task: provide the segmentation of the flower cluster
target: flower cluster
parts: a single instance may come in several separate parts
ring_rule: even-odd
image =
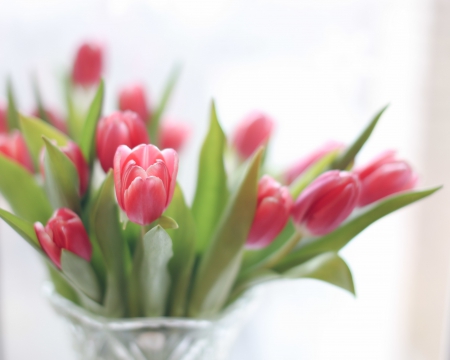
[[[275,129],[275,119],[257,110],[242,119],[228,143],[212,104],[209,130],[200,152],[197,185],[192,206],[186,202],[177,179],[179,160],[191,132],[190,125],[163,116],[176,76],[172,74],[160,104],[152,107],[143,84],[130,84],[119,90],[118,108],[104,116],[102,107],[104,94],[103,69],[105,60],[103,45],[85,42],[77,51],[66,89],[68,111],[66,120],[45,104],[36,83],[36,107],[28,117],[18,110],[11,83],[7,106],[0,105],[0,190],[15,214],[0,209],[0,217],[6,221],[49,262],[53,280],[67,289],[62,295],[99,315],[114,317],[139,316],[169,316],[208,317],[214,315],[254,284],[279,277],[317,277],[353,292],[351,273],[337,252],[358,233],[382,216],[431,194],[436,190],[412,191],[419,177],[407,162],[398,158],[394,151],[385,152],[367,164],[359,165],[356,157],[384,110],[379,113],[353,144],[330,141],[277,174],[269,170],[263,155]],[[92,97],[89,109],[76,100],[80,92]],[[333,259],[333,270],[341,273],[327,278],[330,255]],[[337,284],[335,278],[346,279]]]

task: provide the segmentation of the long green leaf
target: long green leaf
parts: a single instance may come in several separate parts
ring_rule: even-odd
[[[49,119],[44,105],[43,100],[37,78],[36,74],[35,73],[32,77],[32,84],[34,96],[37,107],[39,118],[43,120],[47,123],[50,123],[50,119]]]
[[[48,269],[51,280],[57,293],[60,295],[76,304],[80,304],[80,301],[76,291],[74,290],[72,285],[69,283],[61,272],[53,266],[47,262],[46,264]]]
[[[211,104],[210,128],[202,147],[200,155],[197,182],[197,187],[192,208],[193,215],[196,223],[197,235],[197,250],[200,254],[205,250],[211,240],[215,228],[225,208],[229,195],[227,184],[227,178],[224,161],[224,153],[226,142],[226,138],[224,133],[219,124],[214,103]]]
[[[79,214],[81,213],[81,209],[79,193],[79,179],[77,171],[73,163],[57,146],[53,145],[51,141],[44,137],[44,141],[46,149],[44,160],[45,180],[45,187],[51,204],[53,205],[54,209],[65,207],[71,209]]]
[[[0,209],[0,217],[36,250],[42,253],[41,247],[37,238],[36,234],[34,230],[33,224],[15,215],[10,213],[6,210]]]
[[[440,189],[440,187],[421,191],[414,191],[398,194],[385,199],[378,202],[344,224],[336,230],[316,240],[312,241],[300,246],[297,250],[288,255],[275,269],[279,271],[282,271],[302,263],[307,260],[321,253],[330,251],[337,252],[347,244],[352,239],[366,228],[377,220],[403,207],[428,196]]]
[[[94,98],[92,101],[88,111],[81,136],[80,145],[82,151],[84,156],[88,163],[92,165],[95,158],[95,137],[97,125],[98,120],[101,116],[104,94],[104,84],[103,80],[101,80]]]
[[[263,149],[260,149],[252,159],[243,179],[231,198],[217,227],[210,244],[201,260],[195,281],[189,308],[189,316],[196,317],[212,316],[222,308],[226,301],[239,269],[245,243],[256,211],[257,195],[257,184]]]
[[[7,86],[7,90],[8,106],[7,113],[8,127],[9,131],[20,128],[19,127],[19,116],[17,108],[17,106],[14,94],[12,83],[10,79],[8,79]]]
[[[32,222],[39,221],[45,224],[52,214],[52,208],[42,188],[37,183],[33,175],[20,165],[6,157],[0,154],[0,191],[11,207],[14,213],[26,220]]]
[[[68,73],[64,78],[64,89],[66,106],[67,114],[67,119],[69,132],[71,136],[75,141],[79,142],[81,138],[85,116],[84,112],[77,108],[74,99],[74,95],[73,86],[70,75]]]
[[[171,287],[169,299],[169,307],[168,312],[170,316],[181,317],[185,316],[186,312],[188,293],[195,257],[195,223],[191,212],[185,201],[181,188],[177,183],[171,204],[164,214],[177,220],[179,228],[167,231],[172,240],[174,257],[169,261],[169,268],[171,279]]]
[[[335,161],[332,165],[332,169],[345,170],[354,160],[356,156],[361,149],[369,138],[383,113],[387,109],[388,105],[387,105],[379,111],[374,117],[369,124],[359,136],[353,143],[353,144],[346,149]]]
[[[61,147],[67,145],[69,139],[66,135],[55,128],[52,125],[48,124],[41,120],[36,118],[20,115],[20,126],[36,167],[38,169],[40,152],[44,146],[43,136],[51,140],[56,141],[56,145]]]

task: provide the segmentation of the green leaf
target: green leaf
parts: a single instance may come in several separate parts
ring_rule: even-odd
[[[98,121],[101,116],[104,94],[104,83],[102,79],[99,85],[95,96],[90,105],[84,124],[83,130],[81,134],[80,147],[87,162],[91,165],[95,159],[95,138],[97,125]]]
[[[97,277],[90,263],[69,251],[63,249],[61,253],[61,267],[63,272],[74,285],[86,295],[94,301],[99,303],[101,300],[101,291]]]
[[[64,78],[64,88],[65,98],[67,113],[68,129],[71,136],[75,141],[79,142],[81,138],[85,118],[85,114],[77,108],[73,99],[74,95],[73,91],[73,87],[71,79],[70,74],[67,74]]]
[[[67,145],[69,139],[66,135],[50,125],[39,119],[20,115],[20,126],[29,150],[37,169],[39,166],[39,160],[40,152],[44,145],[43,136],[51,140],[56,141],[56,145],[60,147]]]
[[[321,253],[332,251],[337,252],[347,244],[352,239],[366,228],[377,220],[403,207],[428,196],[440,189],[439,187],[428,190],[405,192],[390,197],[380,201],[369,207],[334,231],[316,240],[306,243],[290,254],[274,269],[282,271],[302,263],[307,260]]]
[[[121,317],[125,315],[127,306],[126,269],[126,255],[128,254],[126,244],[121,235],[122,231],[119,219],[119,213],[115,198],[113,172],[109,171],[104,182],[99,190],[98,196],[93,203],[91,217],[91,228],[98,242],[105,264],[107,273],[106,290],[103,303],[107,312],[107,316],[114,317]]]
[[[43,254],[32,223],[29,222],[15,215],[10,213],[6,210],[0,209],[0,217],[36,250]]]
[[[19,127],[19,116],[15,99],[12,83],[10,79],[8,79],[7,86],[7,90],[8,106],[7,113],[8,127],[9,131],[20,128]]]
[[[162,227],[164,229],[178,229],[178,227],[179,227],[177,223],[172,217],[166,216],[163,215],[154,222],[154,226],[158,225]]]
[[[217,227],[210,244],[201,260],[195,281],[189,308],[189,316],[196,317],[212,316],[222,308],[226,301],[239,269],[243,253],[243,249],[255,215],[257,200],[257,185],[263,149],[260,149],[252,159],[243,179],[231,198]]]
[[[332,165],[332,169],[345,170],[354,160],[356,156],[366,142],[369,138],[380,118],[389,105],[387,105],[379,111],[374,117],[369,124],[359,136],[353,143],[353,144],[346,149],[335,161]]]
[[[71,209],[79,214],[81,213],[80,199],[79,194],[79,179],[77,171],[73,163],[57,146],[53,145],[51,141],[44,137],[44,141],[46,148],[44,160],[45,182],[45,186],[50,202],[53,206],[54,209],[65,207]]]
[[[169,269],[171,280],[171,286],[169,300],[169,307],[168,312],[170,316],[178,317],[182,317],[186,316],[188,292],[190,284],[195,257],[195,224],[193,216],[190,210],[186,203],[181,189],[177,183],[170,206],[166,211],[164,215],[177,219],[179,228],[167,231],[172,240],[174,257],[169,261]]]
[[[147,317],[155,317],[164,316],[170,284],[170,278],[168,270],[168,263],[173,254],[172,251],[172,242],[169,236],[162,227],[157,226],[147,232],[138,244],[138,248],[135,254],[133,265],[133,282],[135,283],[139,305],[142,314]]]
[[[214,101],[211,106],[210,125],[209,131],[201,149],[198,172],[197,183],[197,187],[192,207],[193,215],[196,223],[197,233],[197,251],[201,254],[209,244],[215,228],[225,208],[229,195],[227,184],[227,177],[224,162],[224,152],[226,144],[226,137],[222,130],[218,121]]]
[[[170,99],[181,72],[181,66],[176,66],[172,71],[166,84],[163,93],[162,97],[159,102],[157,107],[148,122],[148,129],[150,138],[154,144],[159,145],[159,126],[161,118],[165,110]]]
[[[52,214],[52,208],[42,188],[37,183],[33,175],[20,165],[6,157],[0,154],[0,191],[13,210],[15,214],[30,222],[40,221],[41,223],[45,224]]]
[[[353,280],[351,272],[348,266],[343,259],[339,257],[336,253],[328,252],[327,253],[321,254],[302,264],[292,268],[283,273],[283,277],[292,279],[301,278],[308,278],[320,280],[331,284],[346,290],[355,295],[355,292]]]
[[[50,124],[50,121],[47,115],[41,94],[36,75],[33,75],[32,78],[33,91],[38,110],[39,118]]]
[[[71,284],[67,281],[62,273],[57,269],[49,263],[47,261],[47,268],[49,272],[50,277],[55,289],[58,294],[71,301],[76,304],[80,303],[77,293],[73,288]]]

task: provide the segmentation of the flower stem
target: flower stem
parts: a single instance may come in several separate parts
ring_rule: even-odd
[[[266,260],[262,267],[267,269],[272,268],[276,265],[295,248],[297,244],[301,241],[302,237],[302,235],[299,231],[295,231],[294,233],[289,239],[282,247]]]

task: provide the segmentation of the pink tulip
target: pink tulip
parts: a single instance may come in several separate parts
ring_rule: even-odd
[[[21,133],[17,130],[13,130],[10,134],[0,134],[0,153],[20,164],[30,172],[33,173],[34,171],[34,167],[28,150],[24,139]]]
[[[309,185],[300,195],[295,202],[292,211],[293,220],[296,226],[306,232],[312,235],[324,235],[336,229],[352,212],[356,206],[360,195],[360,183],[356,175],[343,171],[333,170],[325,173],[320,176]]]
[[[178,154],[172,149],[167,149],[160,151],[155,145],[140,145],[132,149],[122,144],[117,150],[114,160],[114,175],[116,196],[119,204],[130,220],[141,225],[147,225],[159,218],[170,203],[174,191],[178,169]]]
[[[248,115],[237,127],[234,134],[233,144],[240,156],[244,159],[248,159],[260,146],[264,146],[268,141],[272,133],[275,123],[271,118],[264,114],[256,111]]]
[[[101,119],[97,127],[96,140],[98,158],[103,169],[106,173],[114,164],[114,156],[118,147],[121,145],[125,145],[131,148],[141,144],[145,144],[150,143],[145,125],[136,113],[129,111],[123,112],[115,112],[108,116]]]
[[[59,208],[52,216],[45,227],[39,222],[34,223],[34,227],[39,243],[44,251],[58,268],[61,268],[61,253],[62,249],[67,250],[88,261],[90,261],[92,254],[92,247],[87,233],[81,220],[77,214],[66,208]]]
[[[8,131],[7,110],[7,108],[1,104],[0,105],[0,134],[9,132]]]
[[[103,68],[103,50],[101,45],[93,42],[81,44],[78,50],[75,59],[72,72],[72,80],[74,84],[85,87],[89,87],[98,83],[101,79]]]
[[[293,203],[291,196],[288,189],[281,185],[268,175],[264,175],[260,180],[258,186],[258,192],[257,207],[254,219],[247,240],[246,246],[249,248],[262,248],[268,246],[278,235],[283,229],[288,221]]]
[[[119,97],[119,109],[122,111],[129,110],[134,112],[138,114],[143,122],[149,122],[149,110],[146,98],[146,94],[143,86],[139,84],[133,84],[123,88],[120,92]]]
[[[179,152],[189,137],[191,131],[191,127],[187,124],[182,122],[177,122],[170,120],[166,120],[161,123],[159,131],[159,144],[162,149],[171,148],[178,152]]]
[[[298,177],[303,173],[312,165],[330,153],[343,148],[344,144],[335,141],[331,141],[324,144],[324,145],[308,155],[300,159],[295,163],[285,172],[284,177],[286,184],[290,184]]]
[[[396,158],[396,152],[391,150],[383,153],[378,156],[365,166],[355,170],[355,174],[359,177],[361,184],[361,194],[358,205],[361,207],[370,204],[383,198],[396,193],[414,188],[418,181],[418,177],[407,162]]]
[[[45,112],[48,119],[51,125],[52,125],[56,128],[62,132],[66,134],[68,133],[67,124],[66,122],[61,115],[54,111],[46,108]],[[34,116],[40,118],[40,114],[38,109],[35,109],[32,114]]]

